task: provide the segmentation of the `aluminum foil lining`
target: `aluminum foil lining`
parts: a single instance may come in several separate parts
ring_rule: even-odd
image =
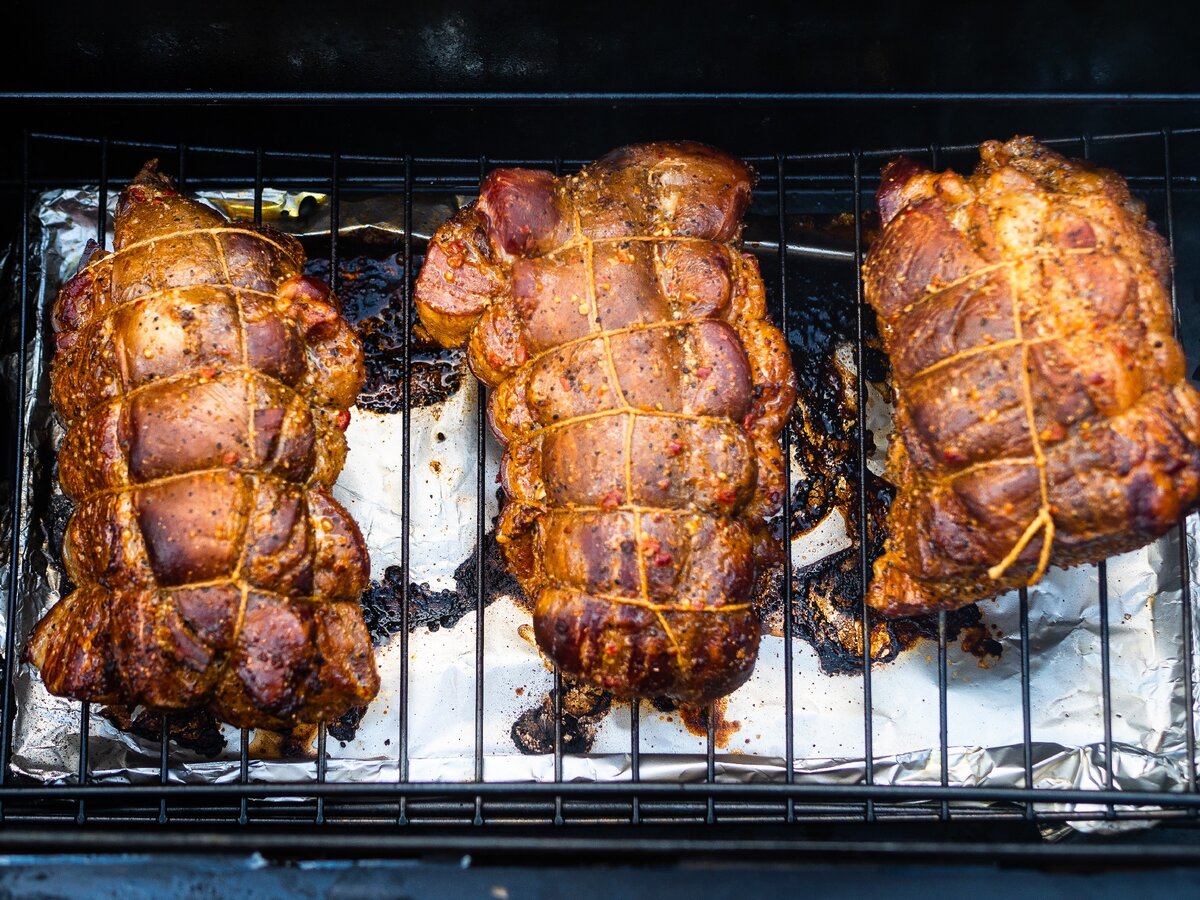
[[[1183,790],[1187,779],[1183,613],[1177,536],[1171,535],[1141,550],[1108,560],[1108,579],[1114,785],[1131,790]],[[1034,787],[1099,788],[1106,784],[1097,568],[1053,569],[1029,594],[1030,700]],[[97,191],[84,189],[44,192],[33,209],[30,283],[34,298],[32,339],[26,348],[25,475],[16,641],[20,649],[33,625],[59,597],[63,579],[54,522],[64,502],[52,479],[52,450],[62,435],[48,404],[49,310],[59,286],[74,270],[97,222]],[[454,571],[476,550],[477,390],[466,376],[451,397],[411,411],[411,581],[435,591],[454,588]],[[980,606],[990,639],[998,642],[1000,654],[980,658],[954,642],[948,648],[947,705],[950,785],[1024,786],[1019,613],[1015,592]],[[475,770],[475,610],[446,627],[420,627],[409,634],[407,734],[411,781],[470,781]],[[514,742],[513,725],[552,689],[552,675],[529,638],[530,613],[517,599],[504,595],[485,608],[484,776],[487,781],[553,781],[553,755],[521,752]],[[937,644],[923,639],[872,671],[874,776],[878,783],[919,785],[940,783]],[[813,647],[793,639],[795,773],[798,783],[865,783],[862,675],[826,674]],[[401,416],[355,409],[348,434],[351,451],[336,491],[367,535],[375,579],[401,560]],[[723,782],[778,781],[785,779],[784,638],[767,634],[752,679],[728,698],[718,732],[716,779]],[[77,778],[81,704],[49,695],[31,666],[17,660],[13,766],[22,775],[47,784]],[[328,781],[391,781],[398,778],[400,638],[393,634],[376,651],[383,689],[345,740],[328,738]],[[689,729],[679,712],[640,704],[640,779],[679,782],[706,778],[706,737]],[[117,783],[159,779],[159,740],[119,730],[93,706],[89,726],[90,781]],[[615,704],[589,721],[588,752],[565,754],[562,775],[568,781],[630,781],[630,706]],[[250,779],[268,782],[316,780],[312,739],[290,744],[252,733]],[[211,756],[194,748],[172,746],[169,779],[174,782],[231,782],[239,779],[238,733],[226,725],[223,750]],[[399,197],[341,201],[341,236],[357,233],[402,247],[403,207]],[[274,223],[302,235],[328,234],[328,214],[323,196],[267,191],[265,209],[281,211]],[[846,524],[836,510],[790,548],[797,572],[847,545]],[[419,204],[415,210],[414,244],[430,233],[451,207]],[[1200,592],[1196,517],[1188,522],[1191,591]],[[887,408],[876,401],[868,411],[879,449],[886,445]],[[245,213],[246,194],[212,194],[213,205]],[[501,449],[488,438],[486,483],[492,486]],[[17,360],[3,359],[5,384],[15,386]],[[488,527],[497,511],[494,490],[487,491]]]

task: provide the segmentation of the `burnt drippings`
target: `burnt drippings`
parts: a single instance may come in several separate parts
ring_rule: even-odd
[[[493,528],[485,534],[483,550],[483,574],[486,597],[485,606],[501,596],[512,596],[524,607],[532,609],[532,605],[524,593],[515,577],[509,572]],[[472,609],[477,591],[479,547],[456,569],[454,576],[457,592],[471,598]]]
[[[68,522],[74,508],[72,502],[59,490],[54,490],[50,494],[45,517],[45,526],[48,532],[48,546],[54,547],[60,554]],[[57,471],[55,477],[57,481]]]
[[[954,638],[960,640],[960,650],[976,657],[978,668],[989,668],[992,660],[1001,657],[1003,646],[994,633],[989,628],[986,623],[980,622],[955,632]]]
[[[564,679],[562,702],[562,748],[564,754],[582,754],[591,750],[599,723],[610,711],[613,701],[609,693],[593,686],[576,683]],[[511,733],[514,744],[521,753],[531,755],[554,753],[555,742],[555,723],[554,700],[552,693],[546,692],[539,704],[523,712],[512,725]]]
[[[476,593],[478,558],[479,552],[477,547],[455,571],[453,589],[433,590],[426,584],[409,583],[408,624],[410,633],[423,627],[432,631],[453,627],[466,615],[476,609]],[[375,647],[380,646],[401,630],[403,593],[402,571],[399,566],[388,566],[382,580],[373,580],[361,599],[365,621]],[[511,596],[524,605],[529,606],[519,585],[506,568],[493,530],[485,534],[484,557],[485,608],[501,596]]]
[[[366,380],[357,400],[358,407],[382,413],[403,412],[403,352],[407,341],[410,357],[410,408],[417,408],[441,402],[460,389],[463,375],[462,351],[439,348],[418,325],[416,313],[411,311],[407,336],[404,327],[404,265],[402,253],[380,253],[379,248],[351,246],[347,249],[364,253],[339,258],[337,293],[345,316],[355,327],[364,347]],[[316,256],[305,263],[305,273],[329,281],[329,259]],[[419,270],[421,258],[414,255],[414,272]]]
[[[993,660],[1001,656],[1003,649],[996,626],[990,626],[984,622],[982,613],[977,605],[972,604],[946,612],[946,640],[948,646],[957,641],[962,652],[976,657],[979,668],[988,668]],[[939,638],[938,618],[936,614],[896,619],[887,623],[889,637],[895,645],[896,653],[910,648],[923,640],[936,642]],[[861,656],[856,662],[861,669]]]
[[[725,716],[727,709],[728,699],[723,696],[709,705],[694,706],[684,705],[679,707],[680,718],[686,728],[691,734],[704,737],[708,734],[709,722],[711,714],[715,748],[726,748],[731,738],[741,729],[741,722],[736,720],[728,720]]]
[[[863,341],[858,359],[851,349],[858,343],[857,273],[850,267],[829,264],[804,266],[788,274],[788,302],[805,313],[790,325],[788,336],[799,386],[798,402],[788,425],[793,454],[792,536],[799,539],[831,514],[841,514],[851,545],[793,573],[793,635],[812,645],[825,673],[861,673],[863,666],[863,582],[860,549],[865,544],[860,506],[861,471],[865,470],[866,571],[883,551],[887,513],[895,492],[890,484],[861,463],[861,454],[873,459],[879,449],[869,426],[859,442],[858,382],[855,364],[863,366],[864,390],[890,397],[890,369],[877,332],[874,314],[865,310]],[[921,638],[937,637],[937,616],[892,620],[869,616],[871,661],[888,663]],[[755,598],[767,631],[783,634],[783,567],[770,567],[758,574]],[[979,624],[982,614],[974,605],[947,614],[947,636],[951,640]],[[839,216],[821,223],[810,221],[806,225],[834,235],[853,232],[853,217]],[[773,523],[776,536],[783,539],[782,516]],[[985,654],[999,655],[1000,644],[989,642]],[[964,640],[964,650],[985,645]]]
[[[217,720],[206,709],[172,712],[168,717],[169,740],[178,747],[187,749],[207,758],[215,758],[225,750],[226,743]],[[124,706],[112,705],[100,708],[99,713],[115,727],[147,741],[160,742],[162,737],[162,713],[141,709],[134,715]]]
[[[403,627],[402,614],[403,592],[402,571],[399,566],[388,566],[381,580],[373,580],[361,599],[364,619],[375,647],[383,646],[391,636],[399,633]],[[437,630],[442,627],[451,627],[469,611],[474,608],[474,597],[468,598],[453,590],[432,591],[427,584],[410,583],[408,597],[408,626],[410,633],[421,627]]]
[[[338,719],[328,724],[327,729],[327,736],[339,741],[343,746],[354,738],[358,728],[365,714],[367,706],[352,707]]]

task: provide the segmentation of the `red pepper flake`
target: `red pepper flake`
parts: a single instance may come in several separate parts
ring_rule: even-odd
[[[1066,431],[1062,424],[1056,421],[1043,430],[1039,438],[1044,441],[1051,442],[1061,441],[1066,435]]]
[[[671,440],[666,446],[666,450],[668,455],[673,457],[679,455],[683,448],[681,443],[676,440]]]
[[[608,656],[615,656],[619,651],[618,645],[611,643],[605,644],[604,653]]]
[[[1097,372],[1093,372],[1088,375],[1086,379],[1088,384],[1096,386],[1103,384],[1105,381],[1105,377],[1103,373]]]
[[[201,378],[211,380],[216,376],[217,370],[211,366],[207,366],[200,369],[198,373]]]
[[[336,424],[339,429],[346,432],[351,420],[351,412],[347,409],[339,410],[336,420]]]
[[[743,429],[749,431],[757,419],[757,416],[752,412],[746,415],[743,419],[742,424]]]
[[[955,465],[965,463],[967,458],[965,454],[957,448],[952,446],[946,448],[943,452],[943,457],[945,462]]]
[[[238,454],[234,451],[230,450],[224,454],[223,461],[226,466],[232,466],[238,462]]]
[[[720,489],[716,493],[716,498],[720,504],[732,504],[736,499],[736,492],[731,488],[725,487]]]
[[[615,489],[607,491],[601,498],[599,505],[606,510],[614,509],[621,504],[623,497],[622,492]]]
[[[145,190],[138,186],[134,185],[129,187],[128,192],[129,196],[133,201],[141,203],[150,199]]]
[[[560,386],[562,390],[566,392],[570,392],[573,388],[571,382],[564,376],[560,376],[559,381]]]
[[[664,551],[656,554],[653,559],[654,564],[661,567],[671,565],[673,559],[670,553]]]
[[[706,379],[710,375],[712,371],[711,367],[707,366],[702,366],[697,369],[697,376],[701,379]]]

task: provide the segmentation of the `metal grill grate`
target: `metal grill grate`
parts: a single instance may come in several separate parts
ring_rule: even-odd
[[[169,722],[164,716],[159,778],[134,786],[92,782],[88,757],[89,704],[81,704],[78,783],[60,786],[17,784],[10,773],[14,713],[12,664],[4,667],[3,729],[0,744],[0,818],[5,823],[118,823],[138,825],[486,825],[646,824],[693,825],[976,821],[1191,818],[1200,810],[1193,715],[1192,620],[1187,541],[1181,525],[1178,564],[1183,575],[1188,759],[1186,791],[1122,791],[1114,787],[1107,586],[1103,563],[1099,579],[1103,696],[1105,785],[1097,791],[952,785],[948,772],[947,626],[944,612],[937,620],[940,783],[928,786],[877,784],[873,765],[872,662],[868,640],[862,670],[864,784],[798,784],[791,762],[795,759],[793,640],[784,641],[783,727],[788,767],[783,783],[718,783],[713,713],[709,714],[704,782],[672,784],[640,780],[639,704],[631,715],[632,782],[587,784],[563,781],[563,690],[561,674],[554,672],[554,782],[532,784],[484,782],[484,630],[485,566],[480,552],[476,574],[474,781],[463,783],[420,783],[409,780],[408,618],[410,553],[407,526],[401,554],[400,652],[398,781],[392,784],[326,782],[328,740],[324,726],[319,729],[315,782],[256,784],[249,779],[249,739],[243,729],[236,784],[169,784]],[[331,205],[330,276],[337,290],[339,201],[348,192],[402,192],[404,204],[403,329],[411,327],[414,266],[413,196],[425,191],[473,192],[492,163],[569,170],[583,160],[458,158],[304,153],[118,140],[33,132],[24,137],[21,161],[21,259],[30,259],[30,208],[37,189],[99,183],[102,211],[110,185],[133,173],[112,168],[117,153],[172,155],[179,181],[187,187],[251,187],[256,221],[261,221],[263,184],[327,186]],[[824,191],[846,198],[854,215],[854,252],[838,264],[853,268],[857,298],[858,516],[867,525],[864,338],[871,314],[862,297],[863,213],[880,161],[903,152],[943,165],[947,155],[973,153],[977,144],[826,153],[749,156],[761,175],[757,203],[775,203],[780,253],[774,289],[784,332],[800,313],[788,299],[788,273],[806,259],[788,243],[789,199],[795,191]],[[1135,192],[1161,192],[1167,238],[1175,246],[1178,186],[1194,187],[1198,179],[1172,172],[1172,146],[1200,129],[1163,130],[1046,140],[1080,156],[1111,147],[1139,162],[1129,174]],[[1033,782],[1033,746],[1030,711],[1029,600],[1020,592],[1020,633],[1023,760],[1026,786]],[[399,497],[408,524],[411,494],[410,347],[403,346],[401,435],[404,477]],[[485,408],[478,406],[477,539],[482,547],[485,534]],[[13,441],[19,447],[25,441],[26,359],[19,360]],[[31,341],[31,276],[22,265],[19,347]],[[785,553],[784,634],[793,636],[792,561]],[[12,565],[6,592],[9,623],[21,601],[20,566]],[[24,462],[17,453],[13,473],[15,522],[20,519]],[[220,177],[196,179],[196,160],[222,168]],[[4,638],[5,660],[13,660],[20,638],[11,628]],[[20,560],[24,536],[12,529],[9,559]],[[863,585],[870,575],[864,534],[858,559]],[[791,545],[792,497],[786,496],[784,515],[785,540]],[[1048,809],[1041,804],[1093,804],[1099,811]],[[785,466],[790,470],[789,433],[784,431]],[[861,626],[869,635],[870,613],[864,605]],[[54,159],[55,171],[44,171],[43,159]],[[97,234],[104,240],[103,212]]]

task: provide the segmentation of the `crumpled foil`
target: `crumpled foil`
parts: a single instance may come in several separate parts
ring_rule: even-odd
[[[1183,609],[1176,533],[1140,550],[1107,561],[1114,785],[1129,790],[1183,790],[1187,779]],[[1030,702],[1034,787],[1101,788],[1106,782],[1097,567],[1052,571],[1029,592]],[[34,309],[27,360],[24,506],[21,510],[20,596],[14,626],[19,653],[32,626],[58,598],[63,580],[53,513],[65,503],[53,480],[53,451],[62,434],[48,403],[49,311],[59,286],[74,270],[97,225],[97,192],[85,189],[44,192],[33,209],[30,272]],[[452,397],[411,411],[411,581],[436,590],[454,588],[454,571],[476,549],[477,387],[466,376]],[[952,642],[948,650],[949,784],[1024,787],[1019,610],[1015,592],[981,605],[984,620],[1001,653],[981,659]],[[476,613],[472,610],[450,626],[409,633],[407,738],[411,781],[466,781],[474,777]],[[484,776],[487,781],[553,781],[553,755],[519,753],[512,734],[514,722],[552,689],[553,676],[528,638],[529,611],[512,597],[501,597],[485,607]],[[937,644],[924,639],[872,671],[874,775],[877,784],[940,784]],[[795,773],[798,783],[862,784],[865,780],[862,675],[826,675],[812,647],[793,639]],[[348,434],[350,457],[335,491],[363,528],[371,551],[373,579],[401,560],[401,416],[355,409]],[[782,781],[785,775],[784,638],[766,634],[752,679],[727,699],[716,757],[716,780],[725,782]],[[48,695],[33,667],[17,658],[13,767],[38,782],[61,783],[77,778],[81,704]],[[383,687],[348,740],[328,739],[327,781],[395,781],[399,771],[400,637],[394,634],[376,652]],[[685,728],[679,713],[640,704],[640,779],[681,782],[705,779],[706,738]],[[89,780],[117,783],[159,779],[159,741],[119,730],[93,706],[89,726]],[[627,781],[631,779],[630,706],[616,704],[595,723],[589,752],[564,754],[563,778],[568,781]],[[251,734],[250,779],[270,782],[316,780],[313,741],[283,754],[267,735]],[[172,745],[169,777],[172,782],[234,782],[239,776],[238,733],[226,725],[224,750],[215,756]],[[403,206],[395,197],[341,201],[341,236],[358,233],[403,246]],[[303,235],[328,234],[329,218],[324,197],[267,191],[264,208],[282,210],[275,223]],[[795,539],[791,552],[797,571],[848,545],[845,526],[836,510],[814,530]],[[452,206],[420,203],[414,211],[414,243],[428,235]],[[1191,592],[1198,591],[1197,518],[1188,521]],[[210,203],[247,214],[246,195],[213,193]],[[877,402],[867,411],[882,450],[888,411]],[[488,436],[485,483],[493,486],[500,449]],[[16,357],[3,359],[5,385],[15,385]],[[1038,807],[1085,816],[1103,807]],[[488,489],[488,525],[497,511],[495,491]],[[1085,820],[1079,828],[1114,827]]]

